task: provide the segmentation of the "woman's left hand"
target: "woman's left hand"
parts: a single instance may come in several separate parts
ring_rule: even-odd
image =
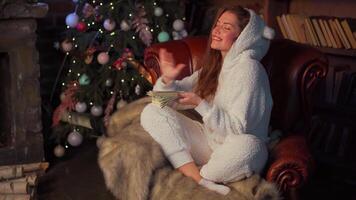
[[[203,99],[196,94],[192,92],[180,92],[178,95],[179,99],[178,100],[179,103],[185,105],[191,105],[195,106],[195,107],[199,105],[202,100]]]

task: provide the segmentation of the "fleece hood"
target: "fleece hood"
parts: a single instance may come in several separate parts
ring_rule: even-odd
[[[237,61],[239,56],[243,54],[243,57],[248,57],[252,59],[260,61],[264,56],[267,52],[270,44],[270,40],[274,38],[274,30],[266,25],[262,18],[258,15],[252,10],[245,8],[250,14],[250,18],[249,22],[240,34],[226,55],[224,61],[223,68],[228,68],[233,66]]]

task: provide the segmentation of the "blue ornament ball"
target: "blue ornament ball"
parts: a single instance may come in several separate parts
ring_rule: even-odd
[[[82,85],[89,85],[90,83],[90,79],[86,74],[82,74],[79,79],[79,84]]]
[[[65,21],[67,26],[72,27],[70,28],[75,28],[77,25],[79,21],[79,17],[76,13],[72,13],[68,15],[67,14]]]
[[[163,31],[159,33],[158,36],[158,41],[161,42],[165,42],[169,40],[170,38],[169,34],[167,32]]]

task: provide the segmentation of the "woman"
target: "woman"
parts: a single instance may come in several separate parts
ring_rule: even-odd
[[[175,168],[201,185],[225,196],[231,189],[223,184],[239,180],[261,172],[267,160],[268,154],[266,146],[268,139],[268,127],[272,105],[272,101],[267,74],[259,62],[266,53],[269,47],[269,40],[273,38],[273,30],[266,26],[261,18],[252,11],[238,6],[221,9],[218,14],[209,38],[210,47],[202,68],[183,80],[175,80],[178,75],[185,65],[172,62],[173,55],[163,49],[159,54],[162,67],[162,75],[154,86],[154,90],[167,90],[185,91],[179,93],[179,103],[184,105],[191,106],[202,116],[203,124],[186,117],[170,107],[160,108],[152,104],[147,105],[141,115],[141,123],[144,128],[161,146],[166,156]],[[200,170],[197,166],[202,166]]]

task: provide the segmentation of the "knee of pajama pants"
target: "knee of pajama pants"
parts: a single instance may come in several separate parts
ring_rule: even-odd
[[[250,176],[254,173],[260,173],[264,167],[267,161],[268,156],[268,152],[266,146],[264,142],[253,135],[249,134],[241,134],[239,135],[228,135],[222,145],[215,149],[210,158],[207,164],[203,166],[200,172],[201,176],[209,180],[216,182],[221,182],[226,183],[241,180]]]
[[[146,128],[152,126],[154,123],[155,125],[155,121],[157,121],[157,118],[161,116],[164,111],[164,109],[162,109],[155,105],[151,103],[150,103],[146,105],[142,111],[140,117],[140,122],[143,128],[144,126],[145,130]]]

